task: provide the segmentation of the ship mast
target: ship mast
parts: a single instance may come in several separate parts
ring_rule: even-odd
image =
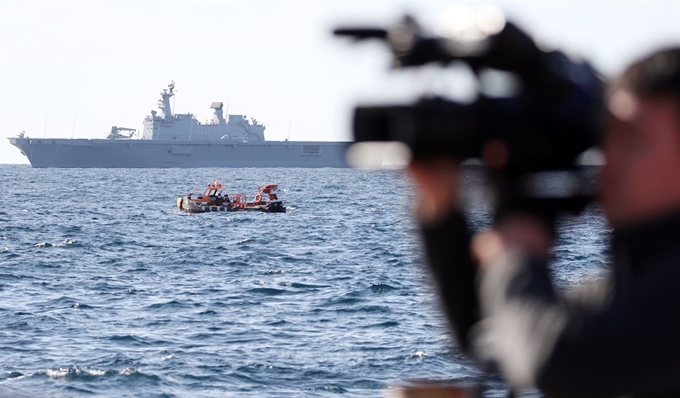
[[[172,110],[170,103],[170,98],[174,96],[174,80],[168,86],[168,88],[163,90],[160,94],[161,98],[158,103],[159,108],[163,113],[165,121],[170,121],[173,115]]]

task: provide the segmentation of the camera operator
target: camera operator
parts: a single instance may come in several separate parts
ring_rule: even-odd
[[[421,194],[416,213],[421,226],[426,255],[445,310],[460,346],[467,354],[481,361],[491,358],[514,389],[536,386],[550,397],[680,397],[680,47],[657,52],[633,64],[609,88],[607,102],[609,109],[603,144],[606,163],[602,168],[600,202],[610,223],[614,227],[612,272],[608,277],[569,292],[558,292],[552,284],[547,266],[553,241],[552,227],[539,218],[518,212],[504,216],[491,230],[472,236],[458,202],[458,164],[451,160],[418,160],[409,169]]]

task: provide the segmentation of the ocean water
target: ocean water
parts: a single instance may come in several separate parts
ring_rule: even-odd
[[[382,396],[391,387],[423,380],[470,384],[486,378],[455,349],[420,258],[417,230],[409,214],[415,193],[401,172],[334,169],[140,169],[33,169],[27,166],[0,165],[0,379],[0,393],[44,397],[205,397]],[[564,219],[556,252],[555,275],[561,286],[576,285],[601,273],[607,261],[608,228],[599,209],[593,205],[580,216]],[[287,214],[237,213],[182,214],[175,207],[175,198],[218,178],[224,181],[230,192],[245,192],[251,197],[258,184],[277,182],[288,207]],[[481,203],[470,209],[471,225],[481,229],[489,223],[488,207]],[[503,396],[503,383],[492,378],[488,396]],[[472,173],[466,175],[467,185],[476,185],[477,177]]]

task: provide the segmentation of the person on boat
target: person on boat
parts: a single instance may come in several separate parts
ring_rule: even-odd
[[[514,390],[536,386],[550,397],[680,397],[680,46],[657,52],[633,64],[613,83],[608,93],[609,112],[603,147],[606,164],[602,167],[600,203],[613,229],[611,275],[567,294],[557,291],[551,280],[548,264],[554,242],[547,224],[529,214],[516,214],[501,221],[491,230],[472,236],[463,213],[458,207],[458,164],[447,160],[418,161],[410,166],[410,172],[419,188],[420,197],[416,212],[421,227],[426,256],[445,311],[461,350],[482,362],[491,359]]]
[[[217,206],[221,206],[223,205],[225,200],[224,199],[222,192],[217,192],[215,203]]]

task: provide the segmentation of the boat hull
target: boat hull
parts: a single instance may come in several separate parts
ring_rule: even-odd
[[[88,139],[10,138],[10,143],[20,149],[34,168],[187,168],[220,167],[234,168],[249,167],[295,167],[310,168],[331,167],[342,168],[348,167],[345,157],[349,142],[314,142],[266,141],[255,143],[221,141],[130,140]]]
[[[197,203],[185,197],[179,197],[176,201],[178,210],[189,213],[201,213],[218,212],[253,211],[269,213],[286,213],[286,208],[281,200],[277,200],[257,205],[250,203],[243,206],[232,206],[229,202],[218,205],[203,203]]]
[[[202,213],[211,212],[230,211],[234,211],[241,210],[231,206],[228,202],[218,206],[216,205],[198,204],[184,197],[179,197],[176,202],[178,210],[183,211],[189,213]]]

